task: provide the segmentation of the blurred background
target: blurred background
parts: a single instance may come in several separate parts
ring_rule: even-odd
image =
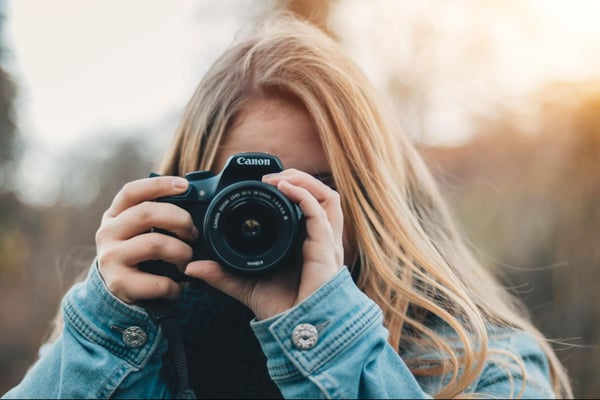
[[[438,179],[468,239],[483,263],[497,271],[508,287],[528,305],[535,323],[551,340],[571,376],[576,397],[600,397],[600,205],[600,1],[588,0],[445,0],[303,0],[281,1],[224,0],[154,1],[0,0],[0,372],[0,394],[17,384],[35,358],[64,293],[80,271],[87,268],[94,255],[94,235],[103,212],[124,182],[146,176],[152,170],[174,131],[182,109],[206,69],[243,26],[279,8],[288,8],[326,28],[361,66],[395,110],[398,120],[419,148]]]

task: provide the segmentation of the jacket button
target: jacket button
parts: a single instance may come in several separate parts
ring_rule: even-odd
[[[316,327],[311,324],[305,323],[297,325],[293,330],[292,335],[292,340],[295,347],[301,350],[307,350],[315,346],[318,340],[318,331]]]
[[[124,343],[128,346],[133,348],[137,348],[143,346],[146,342],[147,336],[144,330],[137,326],[132,326],[122,331],[122,339]]]

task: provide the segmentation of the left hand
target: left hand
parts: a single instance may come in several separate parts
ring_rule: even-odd
[[[303,301],[336,274],[344,263],[343,236],[343,218],[339,194],[309,174],[295,169],[289,169],[282,172],[264,176],[262,181],[273,185],[293,202],[298,204],[305,216],[307,235],[302,248],[303,264],[300,269],[285,268],[272,274],[258,278],[250,278],[230,273],[216,262],[204,260],[191,262],[185,269],[185,274],[203,280],[214,287],[242,302],[251,309],[259,320],[265,319],[286,311]]]

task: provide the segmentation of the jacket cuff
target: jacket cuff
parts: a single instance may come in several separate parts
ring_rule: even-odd
[[[75,285],[67,294],[61,304],[65,322],[65,329],[71,328],[88,341],[100,345],[118,357],[126,361],[137,368],[142,368],[160,345],[162,336],[160,328],[152,321],[148,314],[143,308],[126,304],[109,292],[100,274],[97,262],[94,261],[86,280]],[[162,349],[166,352],[166,342]]]
[[[373,324],[381,324],[383,320],[381,309],[355,285],[347,268],[344,267],[341,271],[304,301],[287,312],[265,320],[251,322],[251,326],[267,358],[267,365],[272,379],[282,379],[299,373],[308,376],[324,366],[329,361],[346,349]],[[298,343],[298,339],[293,336],[295,329],[302,324],[308,324],[317,329],[318,335],[315,343],[308,348]]]

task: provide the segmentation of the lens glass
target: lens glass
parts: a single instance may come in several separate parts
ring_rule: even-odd
[[[256,181],[239,181],[227,186],[216,195],[207,208],[202,226],[207,250],[211,258],[236,272],[266,272],[279,265],[288,264],[288,258],[299,250],[300,218],[299,210],[284,195],[271,185]]]
[[[225,222],[222,226],[224,239],[231,249],[240,255],[254,257],[265,253],[273,248],[277,241],[278,237],[277,232],[280,232],[279,220],[274,208],[270,205],[261,201],[243,201],[236,205],[227,213]]]

